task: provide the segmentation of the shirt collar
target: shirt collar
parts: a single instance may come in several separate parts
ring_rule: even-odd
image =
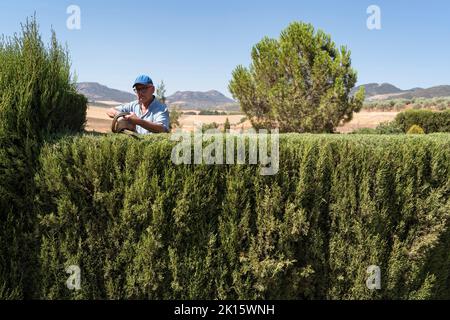
[[[147,116],[147,115],[151,110],[153,108],[157,105],[157,99],[153,94],[153,99],[150,105],[148,106],[147,111],[146,113],[141,115],[141,117],[143,117]],[[141,108],[140,104],[139,107],[140,108]]]

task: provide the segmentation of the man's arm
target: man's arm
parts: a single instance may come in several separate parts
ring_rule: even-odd
[[[114,118],[117,113],[119,113],[119,111],[118,110],[114,108],[109,108],[111,109],[108,109],[106,113],[110,118]]]
[[[168,131],[165,126],[158,123],[155,123],[150,121],[144,120],[136,116],[137,115],[133,113],[130,115],[125,117],[125,119],[129,120],[131,123],[142,127],[148,131],[155,133],[163,133],[168,132]]]
[[[118,113],[125,112],[131,112],[133,108],[133,103],[132,102],[111,108],[106,111],[106,113],[110,118],[114,118]]]
[[[163,125],[155,123],[141,119],[137,119],[139,120],[135,120],[136,125],[138,125],[151,132],[156,133],[163,133],[167,132],[166,128]]]

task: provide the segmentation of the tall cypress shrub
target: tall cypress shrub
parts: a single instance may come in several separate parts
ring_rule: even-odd
[[[79,132],[84,129],[87,101],[85,97],[77,93],[71,73],[68,52],[62,48],[53,32],[50,44],[46,47],[40,36],[36,19],[32,18],[22,25],[21,33],[10,37],[1,36],[0,41],[0,209],[0,298],[31,298],[36,291],[34,287],[39,276],[35,273],[37,261],[37,226],[33,200],[35,192],[33,180],[36,169],[41,144],[47,136],[57,133],[68,132]]]

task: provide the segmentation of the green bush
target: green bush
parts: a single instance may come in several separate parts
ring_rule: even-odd
[[[376,129],[377,133],[382,134],[400,134],[404,133],[404,132],[397,122],[393,121],[387,121],[379,124]]]
[[[169,160],[174,143],[163,136],[151,137],[138,141],[120,136],[101,138],[87,136],[68,138],[45,146],[40,157],[41,168],[35,179],[38,192],[35,209],[39,215],[39,236],[42,240],[39,252],[40,288],[35,294],[40,298],[87,299],[403,299],[450,298],[450,250],[450,138],[445,134],[424,136],[304,135],[293,134],[280,136],[280,170],[276,176],[261,176],[257,165],[175,165]],[[75,293],[67,289],[65,267],[78,264],[82,270],[81,290]],[[381,267],[381,290],[370,290],[366,287],[367,269],[371,264]]]
[[[57,133],[82,131],[84,127],[87,101],[84,96],[77,94],[70,72],[70,65],[67,53],[58,43],[54,34],[48,48],[43,44],[38,31],[36,20],[34,19],[22,26],[22,33],[12,38],[0,37],[0,209],[0,299],[21,298],[33,298],[38,294],[36,287],[39,280],[36,273],[37,269],[39,241],[37,237],[37,217],[34,207],[35,186],[33,179],[37,169],[40,147],[46,136]]]
[[[86,98],[76,92],[75,84],[71,78],[68,54],[58,43],[54,32],[49,47],[45,46],[40,37],[36,21],[32,20],[22,27],[22,34],[13,38],[0,38],[0,120],[0,135],[40,138],[46,134],[64,131],[77,132],[82,131],[85,126],[87,102]]]
[[[354,134],[402,134],[404,133],[401,127],[394,121],[386,121],[388,122],[383,122],[378,125],[375,129],[371,128],[361,128],[356,130],[351,133]]]
[[[413,125],[407,132],[407,134],[423,134],[425,133],[423,129],[419,126],[417,125]]]
[[[424,129],[425,133],[442,132],[450,132],[450,110],[439,112],[435,112],[428,110],[407,110],[409,111],[402,112],[397,115],[395,119],[397,123],[403,130],[405,133],[412,125],[418,125]]]

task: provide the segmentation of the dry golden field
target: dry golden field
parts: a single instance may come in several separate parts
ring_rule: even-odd
[[[393,120],[398,112],[361,111],[355,115],[352,121],[338,128],[338,132],[344,133],[348,133],[360,128],[374,128],[382,122]],[[220,125],[223,125],[228,118],[233,129],[238,129],[243,128],[247,130],[250,126],[249,120],[236,126],[245,115],[212,116],[210,115],[184,115],[179,120],[180,124],[184,130],[192,131],[195,127],[195,123],[209,124],[215,122]],[[111,121],[106,114],[106,108],[96,107],[89,106],[87,112],[87,123],[86,130],[105,133],[111,131]]]

